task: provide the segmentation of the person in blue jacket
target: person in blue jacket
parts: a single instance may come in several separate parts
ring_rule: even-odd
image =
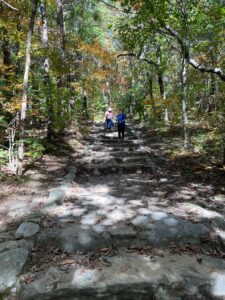
[[[126,112],[125,114],[124,109],[121,109],[120,112],[117,117],[118,125],[118,137],[124,139],[125,126],[127,125],[125,125],[126,119]]]

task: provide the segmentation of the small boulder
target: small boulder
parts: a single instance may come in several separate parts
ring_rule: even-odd
[[[56,204],[60,205],[64,200],[66,196],[65,187],[59,187],[61,188],[56,188],[52,189],[49,195],[47,203],[49,204],[47,205],[52,204]]]
[[[25,238],[30,237],[34,235],[39,231],[40,227],[38,224],[31,222],[23,222],[16,231],[15,236],[17,239],[25,237]]]

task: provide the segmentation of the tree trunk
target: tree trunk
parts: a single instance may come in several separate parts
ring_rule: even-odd
[[[53,128],[53,119],[54,113],[52,99],[51,81],[50,72],[50,64],[47,52],[48,50],[49,43],[48,34],[48,30],[47,19],[46,8],[43,0],[40,6],[40,7],[42,18],[42,45],[46,52],[43,66],[45,71],[45,84],[48,88],[47,104],[46,102],[48,115],[47,136],[50,141],[52,139],[54,135]]]
[[[1,41],[2,41],[2,50],[3,58],[4,72],[3,71],[4,84],[5,86],[9,86],[10,82],[10,76],[9,74],[12,70],[12,65],[10,47],[9,39],[7,38],[8,34],[8,31],[5,29],[3,29]],[[5,90],[5,92],[3,89],[2,93],[7,100],[9,102],[12,96],[12,94],[8,92],[10,91]]]
[[[184,55],[182,55],[181,62],[181,88],[182,106],[182,119],[183,135],[183,139],[184,147],[186,148],[188,144],[188,138],[187,127],[188,121],[186,107],[187,109],[187,95],[188,91],[187,84],[187,63],[185,59]]]
[[[4,29],[3,34],[5,37],[4,39],[3,37],[2,46],[3,60],[3,64],[7,66],[10,66],[11,62],[10,47],[8,39],[6,37],[8,34],[6,30],[5,31]]]
[[[210,74],[209,82],[209,86],[208,103],[208,113],[209,113],[216,110],[217,105],[216,101],[217,102],[215,95],[216,89],[216,82],[214,74]]]
[[[63,4],[62,0],[56,0],[57,8],[57,26],[58,42],[58,46],[62,51],[62,62],[64,65],[65,57],[65,36],[64,19]],[[63,76],[59,76],[58,79],[58,87],[59,87],[63,86],[64,82],[64,80]]]
[[[56,0],[57,8],[57,19],[58,33],[60,37],[59,42],[59,46],[63,51],[64,54],[65,52],[65,46],[66,42],[65,35],[64,18],[63,5],[63,1],[61,0]]]
[[[17,173],[18,175],[22,175],[23,168],[24,148],[24,144],[25,122],[27,109],[28,87],[28,81],[30,68],[31,60],[31,42],[33,33],[35,18],[37,7],[38,0],[34,0],[33,2],[33,6],[30,20],[29,29],[27,37],[27,45],[26,54],[25,69],[23,81],[23,92],[21,109],[20,122],[19,146],[18,151],[18,162]]]
[[[17,58],[15,64],[15,75],[18,77],[22,72],[22,60],[19,56],[18,58],[19,54],[18,56],[20,49],[20,43],[18,40],[15,44],[15,55]],[[21,31],[22,27],[21,17],[19,17],[17,23],[17,29],[18,35]],[[17,92],[15,89],[15,93]]]
[[[153,92],[153,82],[152,75],[148,73],[147,76],[148,74],[148,80],[149,92],[149,96],[151,101],[152,107],[154,118],[156,118],[156,109],[154,97]]]
[[[167,109],[165,101],[166,101],[165,87],[164,85],[163,74],[161,70],[159,70],[157,76],[158,74],[158,81],[160,92],[161,97],[163,101],[164,111],[164,120],[167,124],[169,120],[168,113],[168,109]]]
[[[164,120],[167,124],[168,122],[168,111],[165,103],[166,99],[165,89],[163,75],[162,66],[161,51],[161,47],[159,46],[158,45],[156,53],[157,59],[157,68],[158,82],[160,91],[161,99],[163,100],[164,112]]]
[[[13,70],[12,69],[11,63],[12,64],[11,58],[10,45],[8,37],[8,33],[7,29],[4,28],[2,31],[2,37],[0,38],[2,43],[2,48],[3,60],[3,64],[5,68],[4,73],[3,71],[4,75],[5,83],[8,84],[8,81],[10,77],[8,73]],[[6,92],[6,96],[7,98],[7,94]]]
[[[62,68],[65,64],[65,47],[66,41],[65,34],[64,19],[64,15],[63,0],[56,0],[57,10],[57,28],[58,42],[58,46],[60,50],[61,48],[61,58]],[[63,75],[61,75],[57,77],[58,96],[59,95],[57,103],[57,116],[58,118],[62,118],[63,116],[62,104],[63,102],[61,90],[64,86],[65,82],[64,83],[65,80]]]
[[[88,118],[88,100],[86,92],[84,92],[83,101],[83,112],[86,118],[87,116]]]

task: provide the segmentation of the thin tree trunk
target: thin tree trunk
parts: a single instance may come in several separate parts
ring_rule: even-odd
[[[164,120],[167,124],[169,120],[168,117],[168,112],[165,101],[166,101],[165,87],[164,84],[163,74],[162,67],[161,50],[160,46],[158,46],[157,49],[156,53],[157,59],[157,69],[158,81],[160,92],[161,97],[163,101],[164,111]]]
[[[187,110],[187,91],[188,93],[187,84],[187,63],[185,59],[184,55],[182,55],[181,62],[181,87],[182,105],[182,119],[183,135],[183,139],[184,147],[187,147],[188,143],[188,139],[187,126],[188,122],[187,113],[186,108]]]
[[[19,138],[18,159],[17,175],[22,175],[23,168],[24,148],[24,144],[25,122],[27,109],[28,87],[28,81],[30,68],[31,60],[31,42],[33,33],[35,18],[37,7],[38,0],[34,0],[33,2],[33,6],[30,20],[29,29],[27,37],[27,43],[26,56],[25,69],[23,83],[23,92],[21,109],[20,122],[20,133]]]
[[[216,82],[214,74],[210,74],[209,83],[209,88],[208,99],[207,103],[208,101],[208,110],[207,112],[209,113],[216,110],[217,103],[215,95],[216,87]]]
[[[60,48],[62,49],[64,54],[65,54],[65,47],[66,41],[65,34],[64,19],[63,2],[62,0],[56,0],[57,8],[57,20],[58,32],[60,36],[59,43]]]
[[[186,149],[188,145],[188,137],[187,126],[188,122],[187,113],[187,107],[188,87],[188,72],[188,63],[186,55],[187,55],[186,48],[189,43],[188,44],[189,39],[188,14],[186,3],[184,0],[180,0],[179,4],[180,4],[179,10],[180,14],[182,17],[182,25],[184,36],[184,43],[181,47],[181,87],[182,107],[182,117],[183,137],[183,144]]]
[[[2,37],[0,37],[2,44],[2,46],[3,64],[5,68],[4,73],[3,71],[4,76],[5,84],[8,85],[10,80],[10,78],[9,74],[12,70],[11,50],[11,49],[8,37],[8,30],[4,28],[2,31]],[[4,96],[10,100],[11,96],[9,96],[9,93],[3,91]]]
[[[61,0],[56,0],[57,8],[57,25],[58,41],[58,45],[62,52],[62,61],[64,65],[65,59],[65,46],[66,42],[65,35],[64,20],[63,1]],[[64,82],[64,80],[63,76],[59,76],[58,79],[58,87],[59,87],[63,86]]]
[[[3,29],[2,36],[2,47],[3,60],[3,64],[5,68],[4,73],[3,71],[4,77],[3,75],[5,85],[8,86],[10,82],[10,78],[9,74],[12,70],[12,65],[10,48],[10,44],[8,38],[7,39],[8,31],[5,29]],[[9,102],[12,96],[11,94],[10,94],[6,91],[2,91],[3,95]]]
[[[83,110],[85,117],[88,117],[88,100],[86,92],[84,92],[83,99]]]
[[[156,109],[154,97],[153,92],[153,82],[152,75],[148,73],[147,76],[148,74],[148,80],[149,92],[149,96],[151,101],[153,113],[154,117],[156,117]]]
[[[47,17],[45,4],[43,0],[40,6],[40,7],[42,18],[42,44],[44,49],[46,50],[44,62],[45,78],[45,83],[48,88],[48,92],[47,103],[46,102],[48,115],[47,136],[50,141],[52,139],[54,135],[53,128],[53,115],[54,113],[52,99],[51,81],[50,72],[50,64],[49,59],[47,53],[49,44],[48,33]]]
[[[3,37],[2,46],[3,60],[3,64],[7,66],[10,66],[11,62],[10,47],[8,39],[6,37],[8,33],[5,29],[3,32],[3,34],[5,37],[4,39]]]
[[[15,55],[17,58],[15,65],[15,73],[17,78],[21,72],[22,74],[22,63],[21,58],[17,57],[20,55],[18,55],[20,50],[20,44],[18,40],[15,45]],[[18,35],[21,31],[22,26],[21,22],[21,18],[20,16],[17,22],[17,29]],[[17,92],[15,89],[15,93]]]
[[[163,101],[164,111],[164,120],[167,124],[169,120],[168,114],[168,110],[165,103],[166,99],[165,89],[163,77],[163,74],[161,70],[159,70],[157,76],[158,74],[158,81],[160,92],[161,97]]]
[[[61,50],[61,56],[62,66],[64,66],[66,57],[65,52],[66,39],[65,36],[64,17],[64,13],[63,0],[56,0],[57,10],[57,26],[58,42],[58,46]],[[64,83],[65,80],[63,75],[59,75],[61,76],[58,76],[57,81],[58,93],[59,95],[57,103],[57,114],[58,118],[62,118],[64,113],[63,112],[62,108],[63,104],[62,94],[60,90],[61,90],[62,87],[64,87],[65,81]]]

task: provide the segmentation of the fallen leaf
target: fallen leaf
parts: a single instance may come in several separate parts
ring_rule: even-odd
[[[75,260],[73,259],[66,259],[62,261],[58,264],[62,266],[63,265],[71,264],[75,263]]]

